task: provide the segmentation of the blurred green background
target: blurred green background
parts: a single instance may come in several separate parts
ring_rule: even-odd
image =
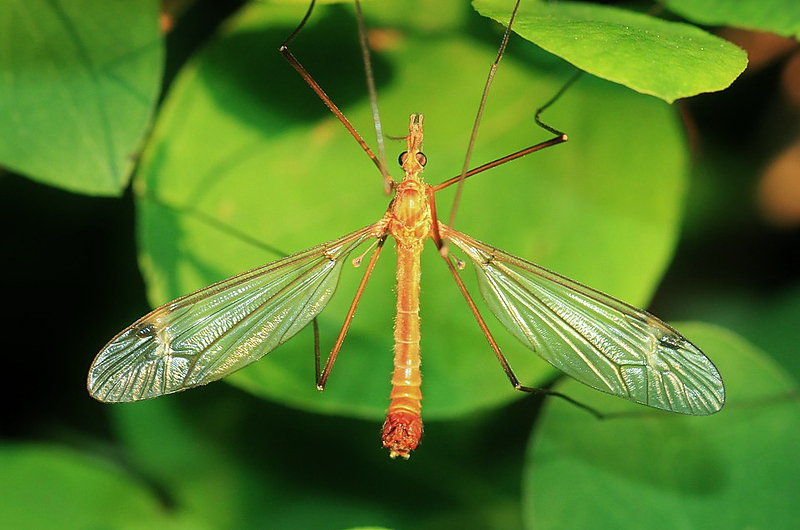
[[[386,248],[323,395],[314,390],[312,336],[306,332],[224,383],[132,405],[102,405],[89,398],[83,385],[90,360],[108,339],[158,303],[275,258],[331,239],[377,220],[388,203],[371,162],[276,51],[303,15],[306,3],[137,2],[122,5],[9,3],[0,20],[13,38],[1,39],[0,164],[17,171],[0,174],[4,283],[9,302],[6,399],[0,455],[0,526],[11,528],[546,528],[617,527],[788,528],[798,515],[800,408],[797,401],[800,244],[800,16],[791,2],[774,1],[773,17],[738,13],[717,21],[677,5],[660,16],[694,20],[748,51],[749,67],[728,89],[669,103],[585,74],[542,119],[569,134],[569,142],[469,180],[454,225],[479,239],[619,296],[672,322],[717,363],[729,393],[725,409],[711,418],[687,418],[650,412],[560,378],[497,326],[492,328],[524,383],[550,385],[605,412],[634,411],[628,417],[599,421],[565,402],[514,393],[432,248],[423,262],[423,443],[408,462],[389,461],[378,436],[390,389],[394,251]],[[459,173],[484,80],[503,29],[456,0],[444,3],[368,2],[365,6],[385,133],[405,135],[409,113],[426,113],[427,180],[437,183]],[[576,68],[514,35],[492,90],[471,166],[549,138],[532,116],[571,76]],[[366,137],[374,145],[352,5],[321,5],[291,49]],[[600,30],[590,45],[604,52],[610,79],[655,59],[645,42],[629,61],[606,60],[627,44]],[[323,350],[333,341],[360,273],[346,269],[338,295],[320,319]],[[665,82],[696,81],[678,57]],[[394,161],[403,146],[388,140],[389,169],[397,177]],[[438,196],[440,210],[449,214],[452,192]]]

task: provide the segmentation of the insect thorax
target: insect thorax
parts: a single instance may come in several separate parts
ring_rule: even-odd
[[[416,180],[405,180],[397,186],[396,194],[386,215],[391,218],[387,228],[399,245],[408,246],[422,242],[431,234],[431,212],[427,189],[431,186]]]

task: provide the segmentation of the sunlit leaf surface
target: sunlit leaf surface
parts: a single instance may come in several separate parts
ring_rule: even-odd
[[[789,37],[800,38],[800,4],[794,0],[739,0],[732,2],[725,0],[669,0],[664,3],[667,8],[699,24],[708,25],[731,26],[773,33]]]
[[[557,2],[530,1],[522,3],[513,28],[514,32],[591,74],[621,84],[639,92],[656,96],[670,102],[676,99],[726,89],[747,65],[746,53],[732,44],[689,24],[668,21],[616,7],[569,1]],[[507,24],[513,3],[508,0],[475,0],[474,4],[481,14]]]
[[[35,180],[76,192],[98,195],[120,195],[126,187],[159,95],[164,54],[163,41],[158,28],[158,2],[151,0],[134,0],[122,2],[11,0],[3,2],[0,13],[0,164]]]

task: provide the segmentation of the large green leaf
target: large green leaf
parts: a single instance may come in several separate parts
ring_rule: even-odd
[[[463,523],[460,528],[508,528],[519,527],[518,464],[500,489],[495,482],[490,495],[475,469],[458,469],[455,464],[467,456],[480,457],[469,437],[460,444],[468,430],[460,427],[459,436],[449,436],[438,422],[433,422],[429,444],[408,462],[391,461],[379,442],[377,423],[304,413],[258,401],[242,392],[221,391],[217,387],[146,402],[111,407],[124,454],[135,474],[147,477],[166,498],[173,511],[198,519],[217,529],[249,529],[346,528],[363,525],[430,530],[442,527],[442,521]],[[492,458],[493,477],[507,464]],[[523,456],[520,450],[512,456],[517,463]],[[478,494],[483,502],[474,503]],[[502,520],[504,524],[486,524]]]
[[[800,461],[796,458],[797,442],[800,437],[800,404],[797,384],[762,352],[727,330],[700,324],[684,324],[677,327],[694,339],[717,364],[726,384],[728,399],[722,411],[711,417],[686,417],[649,411],[641,407],[583,390],[582,386],[566,380],[556,389],[606,412],[621,412],[629,414],[600,421],[571,405],[559,400],[550,400],[529,444],[523,496],[528,528],[598,528],[791,528],[800,516],[794,493],[800,485]]]
[[[96,2],[89,0],[7,0],[0,10],[0,151],[0,164],[36,180],[77,192],[99,195],[119,195],[126,186],[152,115],[159,92],[164,49],[158,30],[158,2],[154,0],[135,0],[123,2]]]
[[[208,217],[290,254],[377,221],[389,201],[381,192],[380,174],[344,129],[274,50],[302,17],[302,8],[252,4],[180,74],[168,95],[137,177],[140,214],[141,259],[152,303],[161,303],[194,289],[276,258],[277,254],[242,239]],[[684,142],[675,112],[663,103],[596,79],[583,78],[543,117],[570,135],[570,142],[469,180],[455,221],[458,228],[499,247],[607,291],[634,304],[645,304],[671,254],[680,217],[686,165]],[[406,134],[409,113],[425,112],[428,181],[439,182],[460,172],[474,114],[494,50],[479,36],[469,39],[457,26],[417,32],[386,32],[374,59],[385,132],[396,137]],[[314,390],[313,337],[308,329],[258,363],[228,379],[254,393],[305,408],[379,419],[384,412],[388,397],[394,300],[394,256],[389,244],[373,274],[324,395]],[[450,417],[517,398],[432,245],[423,257],[422,296],[424,415],[429,419]],[[477,165],[549,137],[533,123],[534,112],[573,74],[567,67],[531,50],[523,50],[504,59],[487,106],[472,165]],[[369,140],[372,126],[351,12],[338,8],[318,10],[292,50]],[[323,351],[331,347],[362,272],[346,265],[339,292],[320,319]],[[543,384],[554,372],[494,325],[518,376],[529,385]],[[451,189],[439,196],[440,215],[447,215]],[[389,141],[390,158],[394,160],[404,144]],[[440,5],[442,10],[465,8],[454,2]]]
[[[694,26],[663,20],[615,7],[568,1],[558,2],[528,1],[522,3],[513,27],[514,32],[591,74],[616,82],[642,93],[656,96],[670,103],[676,99],[726,89],[746,67],[747,57],[741,49]],[[481,14],[507,24],[510,17],[511,0],[475,0],[474,4]]]
[[[689,19],[705,25],[718,25],[733,26],[769,32],[789,37],[800,38],[800,3],[795,0],[738,0],[734,2],[726,0],[669,0],[664,3],[667,8]]]
[[[143,483],[116,466],[96,457],[90,457],[68,449],[46,445],[0,445],[0,467],[4,471],[0,477],[0,517],[4,528],[19,530],[39,530],[45,528],[74,529],[101,528],[132,529],[160,528],[172,530],[205,528],[201,521],[180,518],[166,512],[159,499]]]

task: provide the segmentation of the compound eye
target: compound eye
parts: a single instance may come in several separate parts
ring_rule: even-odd
[[[402,167],[405,163],[406,160],[408,156],[408,152],[406,151],[405,151],[401,153],[398,158],[399,165]]]
[[[420,166],[423,167],[426,165],[427,161],[427,157],[422,152],[418,152],[416,155],[416,159]]]

